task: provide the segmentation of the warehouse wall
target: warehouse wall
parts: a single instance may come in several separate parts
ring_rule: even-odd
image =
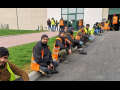
[[[1,24],[9,24],[9,28],[12,29],[17,29],[17,23],[16,12],[16,8],[0,8],[0,30],[1,28]]]
[[[43,30],[46,30],[45,26],[46,28],[47,26],[47,8],[17,8],[18,17],[18,21],[19,29],[22,30],[34,30],[38,29],[38,26],[43,25]],[[16,8],[0,8],[0,27],[1,29],[1,24],[9,24],[9,29],[18,29],[17,26],[17,19],[16,12]]]
[[[17,9],[18,13],[18,19],[19,29],[28,30],[34,30],[38,29],[38,26],[43,25],[43,29],[44,31],[46,26],[47,28],[47,8],[19,8]]]
[[[103,8],[84,8],[84,25],[89,24],[90,24],[90,29],[93,27],[94,23],[99,22],[97,21],[102,21],[102,12]]]

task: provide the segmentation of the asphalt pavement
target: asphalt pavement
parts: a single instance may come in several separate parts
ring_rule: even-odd
[[[83,48],[86,52],[87,50],[87,55],[84,55],[78,54],[77,50],[73,53],[66,58],[70,60],[69,64],[66,64],[60,63],[57,69],[59,69],[59,73],[55,74],[52,74],[51,77],[47,77],[41,76],[35,81],[119,81],[120,79],[120,32],[118,31],[106,31],[100,36],[95,36],[95,38],[93,42],[89,42],[87,43],[88,47],[87,48]]]

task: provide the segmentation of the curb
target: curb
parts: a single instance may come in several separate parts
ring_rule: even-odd
[[[41,76],[39,72],[33,71],[32,72],[28,74],[29,78],[29,81],[34,81]],[[76,47],[72,50],[74,51],[78,48]]]

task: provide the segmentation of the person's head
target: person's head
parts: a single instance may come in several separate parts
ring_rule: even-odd
[[[41,37],[41,40],[42,44],[47,45],[49,39],[47,35],[45,34],[44,33]]]
[[[47,19],[50,20],[50,18]]]
[[[96,26],[99,26],[99,24],[100,23],[96,22]]]
[[[65,26],[65,33],[67,30],[67,26]]]
[[[116,16],[116,14],[112,15],[115,16]]]
[[[63,17],[60,19],[63,20]]]
[[[72,36],[74,32],[74,27],[70,26],[66,32],[66,33],[70,33]]]
[[[65,31],[61,30],[63,31],[60,31],[59,36],[63,38],[64,36],[65,38]]]
[[[82,25],[80,30],[84,31],[84,25],[83,27]]]
[[[53,20],[54,20],[53,16],[52,19]]]
[[[8,60],[9,54],[8,49],[4,47],[0,47],[0,67],[4,67],[6,64]]]
[[[90,26],[89,24],[86,24],[86,25],[87,30]]]

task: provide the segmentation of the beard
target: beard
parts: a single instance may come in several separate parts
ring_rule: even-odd
[[[2,61],[0,61],[0,67],[3,67],[1,68],[5,67],[6,63]]]

